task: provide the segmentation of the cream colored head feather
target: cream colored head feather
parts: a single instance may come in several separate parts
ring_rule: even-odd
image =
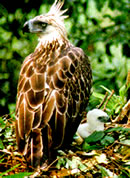
[[[63,15],[67,10],[68,9],[62,10],[61,9],[64,3],[64,1],[59,0],[55,0],[55,1],[50,10],[46,15],[51,16],[55,16],[61,19],[62,20],[63,20],[69,16],[65,16]]]
[[[67,40],[67,33],[64,24],[64,19],[68,17],[64,15],[63,14],[68,10],[61,10],[62,7],[64,3],[64,1],[60,0],[56,0],[50,9],[50,10],[47,14],[43,15],[36,16],[35,18],[31,19],[25,23],[24,28],[26,32],[36,33],[39,37],[39,41],[44,45],[48,43],[52,43],[52,41],[56,41],[57,40],[62,43],[62,40]]]

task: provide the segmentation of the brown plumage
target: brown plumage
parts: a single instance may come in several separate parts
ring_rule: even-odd
[[[28,31],[32,33],[37,33],[39,37],[39,42],[34,52],[27,57],[24,61],[20,73],[18,88],[16,110],[16,134],[18,149],[25,157],[28,163],[35,167],[41,166],[43,162],[51,157],[51,153],[56,149],[61,148],[70,144],[80,122],[82,118],[82,113],[85,109],[87,105],[90,93],[92,75],[89,61],[83,50],[74,46],[68,41],[63,21],[66,16],[62,16],[65,11],[60,10],[63,4],[63,1],[55,1],[49,12],[45,15],[41,15],[34,18],[25,23],[24,30]]]

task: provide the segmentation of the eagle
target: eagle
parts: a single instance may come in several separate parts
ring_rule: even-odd
[[[83,113],[87,105],[91,91],[92,79],[92,73],[90,63],[83,50],[71,44],[67,37],[67,33],[64,24],[64,20],[67,16],[63,14],[68,10],[60,10],[65,2],[61,0],[55,0],[48,13],[36,17],[25,22],[23,29],[26,32],[37,34],[38,38],[38,44],[33,53],[26,57],[22,65],[19,78],[17,90],[16,113],[16,141],[18,146],[18,150],[25,158],[28,164],[35,168],[40,167],[47,161],[51,159],[54,152],[58,149],[64,148],[71,144],[74,135],[81,121]]]
[[[94,109],[90,111],[87,114],[87,122],[84,123],[79,125],[79,126],[77,130],[78,135],[82,137],[83,138],[85,138],[92,134],[95,131],[103,131],[104,129],[104,124],[111,121],[110,120],[110,119],[106,112],[105,112],[100,109]]]

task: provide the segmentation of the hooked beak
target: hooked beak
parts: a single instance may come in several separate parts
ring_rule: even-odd
[[[111,122],[110,117],[108,116],[102,116],[101,118],[100,116],[100,121],[105,123],[110,122]]]
[[[30,32],[29,25],[29,21],[25,22],[25,23],[22,30],[23,30],[23,33],[27,32],[28,34]]]
[[[23,33],[27,32],[39,34],[39,33],[43,33],[45,31],[47,24],[46,22],[43,22],[39,20],[35,19],[32,19],[26,22],[25,23],[23,27]]]
[[[23,27],[23,33],[27,32],[28,33],[39,33],[40,31],[38,25],[37,27],[37,23],[40,21],[32,19],[26,22],[25,23]]]

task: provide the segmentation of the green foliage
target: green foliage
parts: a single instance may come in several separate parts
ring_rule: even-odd
[[[58,161],[56,165],[57,170],[58,169],[61,169],[61,167],[65,167],[67,169],[71,169],[71,170],[75,169],[79,169],[80,171],[85,172],[87,171],[87,166],[82,163],[80,158],[75,156],[70,157],[72,158],[63,157],[65,158],[61,157],[57,157]]]
[[[127,62],[126,54],[129,37],[128,26],[129,28],[128,11],[128,1],[121,1],[117,3],[117,1],[112,2],[111,0],[99,2],[98,0],[89,0],[86,2],[82,1],[78,7],[78,1],[71,1],[77,5],[73,9],[73,11],[78,12],[78,16],[76,12],[73,16],[73,18],[71,21],[71,33],[69,33],[72,37],[73,43],[83,48],[87,53],[90,57],[91,62],[93,71],[94,87],[95,91],[103,91],[98,86],[102,84],[107,87],[108,86],[112,89],[116,90],[116,93],[124,82],[128,68],[127,66],[128,60]],[[76,25],[79,28],[72,28]]]
[[[128,140],[126,139],[129,139],[128,133],[130,133],[130,128],[118,127],[113,127],[115,128],[110,128],[104,131],[97,131],[93,132],[90,136],[86,137],[82,146],[83,150],[87,151],[92,150],[102,149],[115,142],[115,138],[121,142],[127,141],[127,145],[128,144]]]
[[[8,146],[9,147],[10,145],[14,145],[15,141],[14,129],[12,123],[11,125],[12,121],[8,121],[5,116],[4,118],[0,117],[0,118],[0,149],[2,149],[2,150]]]
[[[119,133],[125,133],[130,132],[130,128],[120,127],[113,127],[115,128],[110,128],[106,130],[105,129],[105,133],[112,132],[119,132],[117,133],[121,132]]]
[[[109,175],[106,169],[103,167],[99,165],[97,165],[97,166],[101,172],[102,176],[102,178],[106,177],[110,176]]]
[[[127,85],[123,85],[119,90],[119,95],[116,94],[111,91],[107,88],[101,85],[100,87],[106,92],[108,93],[108,96],[101,107],[102,110],[105,106],[105,109],[110,116],[113,117],[114,117],[119,114],[122,108],[125,104],[127,100],[126,98],[128,89],[129,88],[125,86]],[[93,105],[97,105],[99,104],[104,100],[105,96],[105,94],[102,94],[98,92],[93,92],[91,97],[90,98],[90,102],[93,107]],[[110,97],[110,99],[107,98]],[[105,103],[107,102],[107,104]],[[106,104],[106,107],[105,105]]]
[[[110,136],[107,136],[107,134],[101,141],[101,145],[107,146],[111,144],[115,141],[114,137]]]
[[[104,135],[104,132],[102,131],[96,131],[94,132],[89,136],[86,138],[85,137],[85,142],[89,143],[94,142],[96,142],[102,139]]]
[[[16,174],[5,176],[3,177],[5,178],[24,178],[31,175],[33,173],[25,172],[23,173]]]
[[[62,171],[62,170],[66,171],[66,176],[69,175],[85,175],[85,177],[88,177],[88,172],[92,174],[92,176],[97,177],[124,177],[129,177],[129,172],[127,163],[124,157],[129,156],[129,141],[128,143],[130,128],[119,127],[115,127],[113,128],[108,128],[107,130],[103,131],[96,131],[86,138],[84,140],[83,144],[76,148],[76,149],[73,153],[70,149],[68,152],[64,152],[60,150],[57,152],[61,155],[57,157],[57,161],[56,168]],[[114,172],[115,169],[119,170],[118,175],[115,170]],[[118,165],[116,169],[114,165]],[[70,171],[72,172],[68,174],[69,170]],[[79,149],[78,151],[76,150]]]
[[[16,168],[20,166],[20,164],[18,164],[16,165],[4,172],[0,174],[0,176],[3,176],[7,174],[6,173],[10,172]],[[5,177],[6,177],[7,176],[5,176]]]
[[[129,45],[128,41],[129,39],[129,11],[128,1],[121,0],[121,1],[116,0],[116,1],[109,0],[105,1],[91,0],[86,1],[84,0],[80,1],[76,0],[66,0],[65,3],[64,8],[68,8],[68,15],[70,16],[65,22],[66,28],[68,32],[68,37],[74,45],[81,47],[86,52],[90,59],[92,67],[93,73],[93,86],[94,92],[104,92],[104,90],[98,86],[103,85],[111,90],[114,89],[117,95],[120,87],[124,85],[128,69]],[[20,69],[22,62],[27,55],[31,53],[34,49],[37,43],[37,37],[31,34],[23,35],[22,31],[22,27],[25,21],[36,16],[36,15],[47,12],[50,6],[53,2],[52,0],[46,1],[41,0],[35,3],[30,0],[25,0],[15,4],[17,8],[10,8],[11,1],[6,2],[6,1],[0,4],[0,15],[1,13],[0,22],[0,85],[1,83],[0,92],[0,115],[10,112],[9,109],[9,105],[15,103],[16,94],[17,88],[17,83]],[[92,103],[89,104],[93,107],[96,105]],[[13,107],[11,112],[14,111]]]
[[[28,172],[24,172],[17,174],[10,175],[6,176],[7,174],[8,173],[21,166],[21,164],[18,164],[16,165],[2,173],[0,173],[0,177],[4,176],[4,178],[25,178],[25,176],[28,176],[32,174],[33,173]]]

